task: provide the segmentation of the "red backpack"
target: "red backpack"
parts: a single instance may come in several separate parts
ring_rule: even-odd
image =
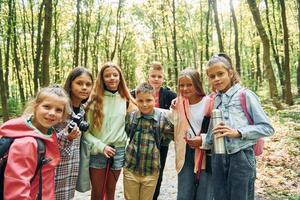
[[[246,102],[246,97],[245,93],[246,89],[244,88],[242,88],[239,92],[239,97],[242,109],[250,125],[253,125],[254,123],[252,118],[247,109]],[[255,157],[256,156],[262,155],[264,146],[264,142],[263,138],[258,138],[260,139],[257,139],[256,143],[253,148],[254,148]],[[212,93],[214,94],[210,95],[212,99],[212,106],[215,99],[216,94]]]

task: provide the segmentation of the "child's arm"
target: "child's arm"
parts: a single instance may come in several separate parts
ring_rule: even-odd
[[[64,155],[71,155],[71,146],[73,142],[73,140],[71,140],[68,138],[68,134],[66,126],[67,126],[67,122],[64,122],[60,124],[55,128],[58,142],[59,149],[61,154]]]
[[[31,180],[34,175],[37,164],[37,145],[36,140],[32,137],[23,137],[25,138],[15,139],[10,148],[7,163],[5,170],[4,187],[4,199],[12,199],[16,200],[21,199],[30,199],[31,185]]]
[[[102,153],[103,155],[104,149],[107,144],[103,143],[100,139],[97,138],[88,131],[87,132],[83,134],[83,135],[85,139],[88,143],[91,149],[91,153],[94,154]]]
[[[161,134],[163,138],[171,139],[174,140],[174,126],[171,122],[166,116],[163,112],[162,115],[163,115],[162,118],[164,126],[162,128],[162,134]]]

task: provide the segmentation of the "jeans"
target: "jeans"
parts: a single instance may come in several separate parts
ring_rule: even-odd
[[[234,154],[213,154],[212,159],[212,179],[213,183],[214,199],[217,200],[254,200],[254,185],[256,173],[256,166],[255,161],[254,152],[252,147],[245,149],[240,151]]]
[[[204,170],[201,171],[200,177],[200,181],[198,185],[197,186],[195,181],[194,164],[194,150],[192,149],[187,145],[186,150],[185,161],[184,165],[182,169],[178,175],[178,187],[177,200],[212,200],[213,198],[212,183],[211,177],[211,173],[207,172]]]
[[[163,179],[163,173],[167,157],[167,155],[169,147],[167,146],[160,146],[160,159],[161,167],[160,169],[158,181],[156,186],[155,191],[153,198],[153,200],[157,200],[158,197],[160,192],[161,183]]]

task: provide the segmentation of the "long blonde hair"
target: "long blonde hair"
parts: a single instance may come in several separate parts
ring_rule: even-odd
[[[124,76],[119,66],[111,62],[107,62],[102,65],[100,70],[97,75],[92,92],[91,93],[90,99],[88,100],[87,111],[93,109],[93,114],[92,112],[93,117],[92,130],[101,130],[104,116],[103,109],[103,105],[105,86],[103,75],[106,68],[112,67],[116,69],[118,71],[120,79],[120,82],[118,86],[118,91],[121,97],[126,99],[129,103],[129,101],[134,101],[130,93],[125,81]]]

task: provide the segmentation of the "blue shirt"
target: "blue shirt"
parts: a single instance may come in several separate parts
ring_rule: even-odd
[[[227,154],[232,154],[251,146],[255,144],[257,139],[263,137],[270,136],[274,134],[274,130],[267,116],[262,107],[258,98],[255,93],[249,90],[245,91],[246,102],[247,110],[252,118],[254,123],[253,125],[250,125],[246,116],[242,108],[240,98],[240,91],[242,88],[239,83],[234,85],[224,93],[217,93],[214,104],[214,108],[220,109],[222,112],[222,121],[228,126],[239,131],[243,137],[239,138],[233,138],[225,137],[225,143]],[[211,124],[206,138],[206,146],[211,146],[213,142],[212,137],[212,126]]]

